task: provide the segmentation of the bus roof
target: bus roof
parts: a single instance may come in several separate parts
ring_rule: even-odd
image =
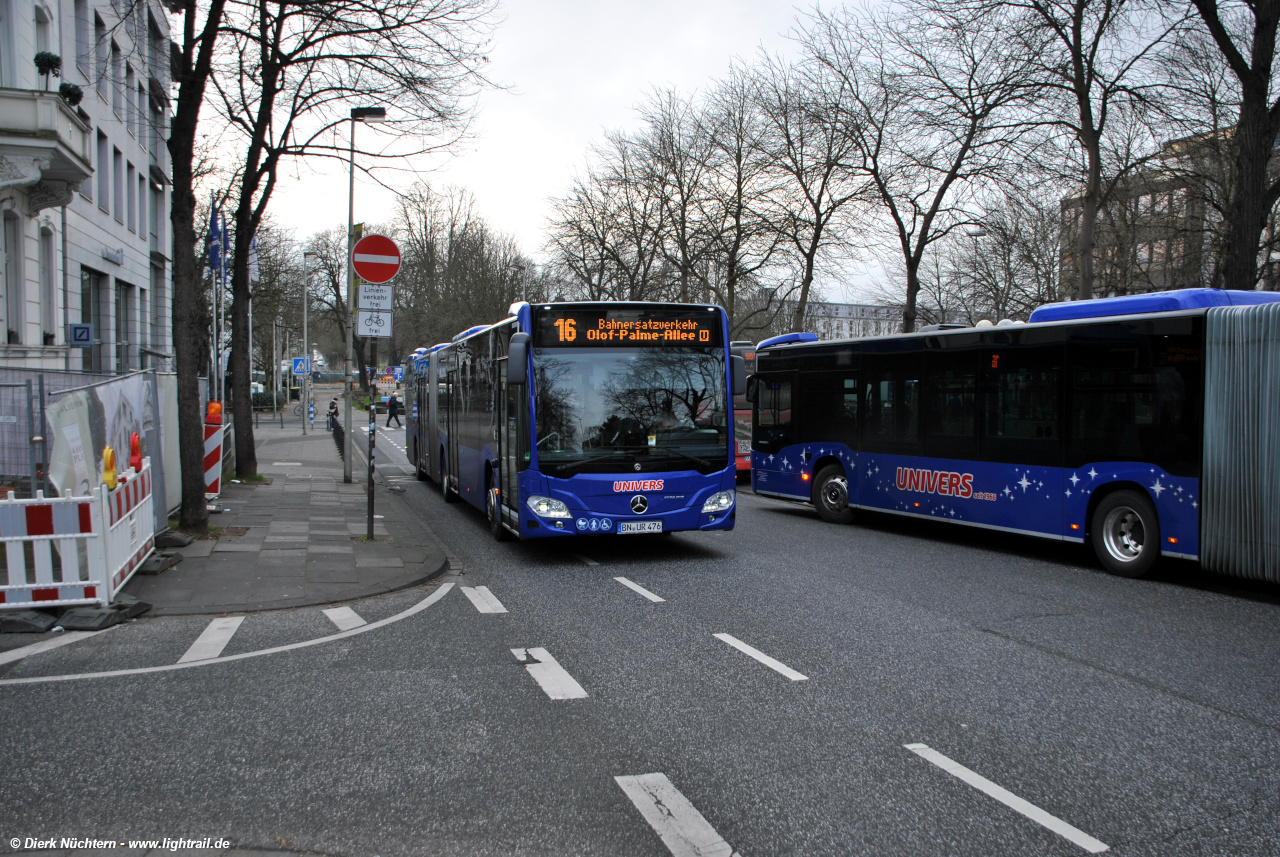
[[[1280,301],[1280,293],[1213,289],[1185,289],[1123,296],[1084,301],[1071,301],[1048,304],[1037,309],[1030,316],[1030,323],[1074,320],[1206,308],[1220,306],[1243,306]]]

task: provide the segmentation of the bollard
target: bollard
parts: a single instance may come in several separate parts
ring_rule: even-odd
[[[368,464],[368,504],[367,537],[371,541],[374,537],[374,463],[377,413],[371,403],[370,410]]]

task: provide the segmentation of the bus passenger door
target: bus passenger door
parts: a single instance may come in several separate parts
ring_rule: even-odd
[[[453,478],[455,487],[459,476],[459,457],[458,452],[460,413],[462,402],[460,387],[460,372],[456,369],[450,369],[446,374],[447,400],[444,423],[447,444],[445,460],[441,462],[442,477],[446,474]]]
[[[792,418],[792,398],[794,386],[794,373],[756,375],[759,380],[754,411],[754,422],[752,438],[752,488],[758,492],[794,496],[808,495],[799,488],[801,472],[799,450],[790,448],[793,441]]]
[[[501,363],[500,374],[503,384],[503,400],[501,418],[501,468],[500,497],[503,508],[511,510],[510,524],[518,527],[518,473],[520,469],[520,448],[529,444],[521,439],[521,427],[526,421],[520,417],[527,412],[524,396],[527,387],[507,383],[509,363]]]

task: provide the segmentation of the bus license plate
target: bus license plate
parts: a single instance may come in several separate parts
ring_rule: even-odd
[[[662,533],[662,521],[647,521],[645,522],[621,522],[618,526],[618,534],[646,533]]]

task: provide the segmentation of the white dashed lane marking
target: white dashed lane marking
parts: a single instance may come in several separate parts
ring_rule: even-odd
[[[366,625],[366,621],[351,608],[346,606],[322,610],[324,614],[341,632]]]
[[[585,698],[589,695],[558,662],[543,648],[517,648],[511,650],[518,661],[525,665],[528,672],[552,700],[564,700]]]
[[[596,561],[583,555],[575,555],[576,557],[589,566],[595,567],[600,564]]]
[[[715,830],[691,802],[661,772],[640,775],[615,777],[615,781],[658,835],[674,857],[741,857]]]
[[[180,659],[178,663],[206,660],[218,657],[239,628],[245,617],[241,616],[215,618]]]
[[[804,675],[749,645],[726,633],[717,633],[713,636],[776,671],[793,681],[805,681],[808,677]]]
[[[109,627],[100,631],[92,631],[88,632],[80,631],[67,632],[57,636],[30,645],[0,653],[0,665],[10,663],[21,660],[28,656],[58,648],[62,646],[88,638],[113,629]]]
[[[651,601],[655,603],[664,603],[664,599],[624,577],[615,577],[614,580]]]
[[[1102,842],[1039,808],[973,771],[952,760],[922,743],[903,745],[909,750],[950,774],[1087,851],[1094,854],[1109,851],[1109,846]]]
[[[499,614],[509,612],[487,587],[483,586],[475,587],[461,587],[462,592],[481,614]]]

